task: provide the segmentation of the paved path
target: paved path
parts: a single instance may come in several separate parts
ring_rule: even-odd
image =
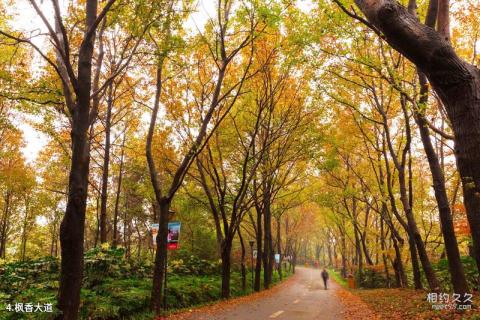
[[[324,290],[319,270],[314,269],[297,267],[295,277],[287,284],[269,295],[241,303],[213,313],[201,314],[195,312],[185,319],[198,320],[261,320],[265,319],[292,320],[333,320],[342,319],[342,307],[335,293],[339,288],[336,283],[329,281],[331,288]]]

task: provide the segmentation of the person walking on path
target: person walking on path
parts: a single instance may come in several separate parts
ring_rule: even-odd
[[[321,273],[321,276],[323,280],[324,284],[324,287],[326,291],[327,289],[327,283],[329,276],[329,275],[325,268],[324,268]]]

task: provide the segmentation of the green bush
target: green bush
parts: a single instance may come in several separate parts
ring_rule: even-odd
[[[152,319],[153,315],[149,310],[153,263],[147,260],[131,261],[124,258],[124,250],[120,248],[111,248],[107,246],[102,246],[85,252],[85,264],[84,281],[81,293],[80,319]],[[7,303],[30,303],[37,304],[52,303],[54,311],[59,284],[59,274],[60,264],[57,258],[47,257],[35,260],[11,263],[0,265],[0,319],[12,320],[23,319],[38,319],[45,320],[54,318],[55,313],[34,313],[30,314],[9,312],[5,309]],[[191,256],[169,261],[167,293],[167,302],[169,309],[179,309],[212,302],[220,298],[221,279],[219,263]],[[247,286],[246,291],[242,290],[240,272],[231,272],[231,296],[239,296],[251,292],[250,283],[251,274],[247,274]],[[273,278],[274,283],[279,281],[278,274],[274,271]]]
[[[469,287],[473,290],[480,290],[479,277],[475,260],[469,256],[462,256],[461,259]],[[451,284],[451,280],[448,263],[448,259],[443,259],[433,265],[433,267],[439,280],[442,285],[444,290],[451,292],[454,290]]]
[[[31,289],[54,289],[58,288],[59,260],[53,257],[46,257],[35,260],[31,260],[20,262],[9,263],[0,266],[0,292],[2,292],[3,296],[14,296],[21,293],[24,293]]]
[[[82,289],[81,295],[82,305],[80,310],[81,318],[86,319],[137,319],[134,315],[145,313],[149,306],[151,287],[151,279],[138,279],[134,278],[121,280],[108,278],[93,289]]]
[[[220,273],[220,265],[218,262],[214,262],[206,260],[194,256],[190,256],[185,259],[180,259],[169,261],[169,267],[168,271],[175,274],[182,275],[216,275]]]
[[[220,299],[220,281],[219,277],[197,276],[187,276],[171,275],[168,277],[167,292],[167,304],[169,308],[183,308],[198,304],[202,304]]]
[[[91,288],[98,284],[102,283],[103,279],[108,278],[117,278],[122,279],[132,277],[144,278],[152,275],[153,264],[147,260],[138,260],[132,261],[125,259],[125,251],[122,247],[115,248],[105,245],[103,246],[94,248],[86,252],[84,261],[85,265],[84,282],[84,287]]]
[[[373,267],[368,267],[360,271],[356,271],[355,276],[355,280],[357,285],[362,288],[383,288],[387,286],[387,282],[383,272],[378,271]]]

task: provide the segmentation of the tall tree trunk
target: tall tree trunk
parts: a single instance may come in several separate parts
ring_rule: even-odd
[[[246,292],[246,252],[244,240],[241,234],[240,226],[237,230],[241,246],[241,275],[242,291]]]
[[[61,261],[60,284],[58,298],[58,306],[62,313],[60,319],[77,320],[80,301],[80,292],[83,276],[84,233],[86,205],[88,190],[88,183],[90,156],[90,147],[88,135],[88,129],[90,125],[90,114],[92,74],[92,60],[95,37],[95,33],[88,38],[87,35],[97,19],[97,9],[98,1],[86,1],[86,27],[85,36],[81,45],[78,57],[78,85],[75,109],[73,111],[71,137],[72,147],[71,164],[69,176],[69,187],[66,211],[60,227]]]
[[[409,284],[403,281],[406,280],[406,276],[402,277],[402,270],[404,275],[402,258],[401,257],[401,253],[399,249],[398,244],[395,238],[391,234],[391,240],[392,240],[395,252],[395,257],[392,261],[392,265],[394,269],[395,273],[395,277],[397,286],[398,287],[400,288],[405,287]]]
[[[383,219],[380,219],[380,246],[382,254],[382,260],[383,262],[385,275],[386,279],[387,287],[390,288],[390,276],[387,258],[387,255],[385,254],[386,250],[385,232],[384,227],[384,223]]]
[[[264,276],[264,288],[267,289],[269,288],[271,284],[273,267],[272,260],[272,256],[274,255],[273,248],[272,230],[271,217],[271,202],[269,190],[270,187],[268,183],[265,183],[263,199],[264,231],[264,245],[263,254]]]
[[[159,58],[156,73],[156,86],[155,99],[146,141],[146,156],[152,185],[159,210],[160,215],[158,220],[159,228],[156,240],[156,246],[154,272],[151,300],[151,308],[158,316],[161,312],[163,303],[163,290],[164,270],[167,251],[168,217],[171,200],[163,196],[158,179],[158,174],[152,154],[152,144],[160,103],[160,98],[162,87],[163,56]]]
[[[292,261],[292,273],[295,274],[295,270],[297,262],[297,253],[295,252],[293,252]]]
[[[341,247],[342,245],[341,253],[342,267],[341,274],[343,278],[346,278],[347,276],[347,256],[346,237],[342,232],[341,237]]]
[[[152,291],[151,302],[152,309],[159,315],[163,306],[164,288],[165,264],[166,263],[167,249],[168,225],[170,205],[170,201],[164,198],[160,204],[160,217],[158,221],[159,225],[159,228],[156,240],[156,248]]]
[[[276,234],[277,234],[276,238],[277,249],[277,253],[279,256],[278,271],[279,279],[281,280],[283,279],[282,268],[282,259],[281,240],[281,216],[278,216],[276,219]]]
[[[337,251],[337,246],[338,245],[334,244],[333,247],[334,267],[336,269],[338,269]]]
[[[328,256],[328,266],[333,266],[332,256],[331,245],[329,241],[327,246]]]
[[[72,98],[71,92],[66,84],[67,80],[62,81],[66,103],[71,113],[71,146],[72,150],[69,176],[67,206],[60,228],[61,260],[60,283],[58,297],[58,307],[62,313],[55,318],[61,319],[77,320],[80,301],[80,293],[83,275],[84,234],[86,205],[88,193],[88,185],[90,154],[90,140],[88,136],[88,128],[92,125],[95,118],[91,113],[92,75],[92,65],[94,46],[98,25],[108,12],[115,1],[111,0],[103,8],[101,16],[97,16],[98,0],[92,0],[85,3],[85,22],[84,35],[79,48],[78,57],[77,77],[70,75],[70,80],[74,83],[75,105]],[[56,24],[60,25],[60,15],[55,14]],[[60,36],[62,44],[67,41]],[[56,49],[66,52],[61,46]]]
[[[123,176],[124,156],[124,152],[126,137],[126,128],[125,131],[122,141],[121,149],[120,164],[118,177],[114,211],[113,233],[113,237],[112,242],[113,247],[116,247],[119,241],[118,228],[119,206],[121,191]]]
[[[363,258],[361,245],[357,229],[355,228],[354,228],[355,248],[355,261],[358,267],[358,272],[361,274],[363,270]]]
[[[97,195],[95,199],[96,203],[96,211],[95,209],[96,216],[96,220],[97,224],[96,225],[95,234],[94,247],[97,247],[98,242],[100,235],[100,199],[98,195]]]
[[[262,210],[258,206],[256,207],[257,229],[256,239],[257,245],[257,253],[255,269],[254,290],[258,292],[261,288],[261,272],[262,268],[263,246],[263,233],[262,228],[263,230],[262,223]]]
[[[85,90],[84,94],[78,97],[77,109],[74,115],[73,127],[71,132],[73,147],[72,153],[71,168],[69,178],[69,193],[66,211],[60,227],[61,257],[61,266],[60,285],[58,299],[58,304],[59,308],[62,312],[62,319],[77,320],[80,301],[80,292],[83,275],[83,255],[84,249],[83,245],[84,237],[85,216],[87,195],[90,154],[90,147],[88,141],[87,133],[89,124],[89,114],[90,88],[82,88],[81,91]],[[79,65],[90,64],[91,60],[85,61],[85,58],[80,58]],[[90,77],[90,72],[82,71],[86,76]]]
[[[12,194],[8,189],[5,196],[5,201],[2,219],[0,225],[0,258],[4,258],[5,260],[6,252],[6,245],[7,239],[8,225],[10,213],[10,206]]]
[[[111,119],[113,104],[113,83],[112,81],[108,87],[107,110],[105,121],[105,139],[104,152],[102,174],[101,204],[100,219],[100,243],[107,243],[107,211],[108,189],[109,166],[110,160],[110,145]]]
[[[22,238],[21,245],[21,260],[25,262],[26,254],[26,249],[28,230],[28,225],[29,213],[30,209],[28,195],[26,195],[25,198],[25,214],[22,229],[22,233],[21,240]]]
[[[232,243],[231,239],[224,239],[221,244],[221,255],[222,267],[221,265],[222,273],[221,296],[224,299],[228,299],[230,296],[230,282],[231,260],[231,253]]]

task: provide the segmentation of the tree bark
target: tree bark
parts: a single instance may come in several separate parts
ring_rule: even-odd
[[[123,137],[122,140],[121,150],[120,163],[118,178],[116,194],[114,212],[113,232],[113,236],[112,243],[113,247],[116,247],[119,241],[118,240],[119,235],[118,234],[118,228],[119,206],[120,198],[123,176],[124,156],[124,152],[126,137],[126,129]]]
[[[361,245],[357,229],[355,227],[354,229],[355,249],[355,263],[357,264],[359,273],[360,275],[363,271],[363,257]]]
[[[270,201],[270,197],[267,190],[269,187],[268,185],[264,190],[263,200],[264,232],[264,244],[263,255],[264,277],[264,289],[268,289],[271,285],[272,273],[272,266],[273,268],[271,257],[273,253],[272,237],[271,228],[271,218]]]
[[[437,26],[437,29],[438,33],[442,36],[445,41],[450,42],[450,18],[449,14],[450,2],[449,0],[435,0],[438,1]],[[430,24],[430,27],[434,28],[434,26]]]
[[[261,273],[262,267],[263,245],[263,235],[262,212],[261,208],[257,207],[256,206],[257,222],[257,232],[256,236],[257,248],[257,253],[255,269],[254,290],[258,292],[261,288]]]
[[[71,166],[69,176],[69,187],[66,211],[60,227],[61,261],[60,284],[58,298],[58,306],[62,313],[58,318],[72,320],[77,320],[80,301],[80,292],[83,276],[84,233],[86,204],[88,192],[88,183],[90,156],[90,145],[88,135],[88,129],[90,125],[90,114],[92,78],[92,61],[94,46],[98,1],[86,1],[86,31],[80,47],[78,58],[78,87],[76,91],[76,103],[72,116],[72,124],[71,137],[72,145]]]
[[[382,261],[384,266],[384,270],[387,284],[387,287],[390,288],[390,274],[388,266],[386,251],[386,246],[385,235],[384,222],[382,218],[380,220],[380,246],[382,254]]]
[[[331,267],[333,266],[332,258],[332,254],[330,242],[329,241],[327,246],[328,258],[328,266]]]
[[[111,119],[113,104],[113,82],[111,82],[108,88],[107,109],[105,121],[105,139],[104,152],[102,174],[101,204],[100,217],[100,243],[107,243],[107,210],[108,188],[109,167],[110,159],[110,145]]]
[[[281,216],[278,216],[276,219],[277,224],[276,225],[276,231],[277,235],[276,238],[277,250],[277,254],[279,254],[278,272],[279,278],[281,281],[283,279],[282,268],[282,259],[281,240]]]
[[[242,291],[246,292],[246,252],[244,240],[241,234],[241,231],[239,226],[237,233],[238,231],[238,234],[241,246],[241,277],[242,287]]]
[[[1,234],[0,235],[0,258],[5,258],[6,254],[6,247],[7,239],[8,225],[11,208],[10,209],[11,200],[12,196],[11,191],[7,190],[6,193],[5,197],[5,201],[2,220],[0,222],[1,222],[0,227]]]
[[[341,253],[342,266],[341,273],[342,277],[345,278],[347,277],[347,259],[346,255],[347,255],[346,241],[346,237],[342,232],[341,237],[341,248],[342,246]]]
[[[26,254],[26,249],[28,232],[28,228],[29,216],[30,208],[29,201],[30,203],[29,195],[25,195],[25,214],[23,222],[22,230],[21,243],[21,260],[25,262]]]
[[[159,228],[156,240],[156,248],[154,269],[152,293],[151,298],[151,307],[158,315],[164,307],[163,302],[164,292],[164,282],[166,257],[167,253],[168,225],[170,206],[170,201],[167,199],[163,199],[160,203],[160,209]]]
[[[222,276],[221,293],[221,298],[226,299],[230,298],[230,282],[231,260],[231,253],[232,243],[230,239],[225,239],[221,245]]]

